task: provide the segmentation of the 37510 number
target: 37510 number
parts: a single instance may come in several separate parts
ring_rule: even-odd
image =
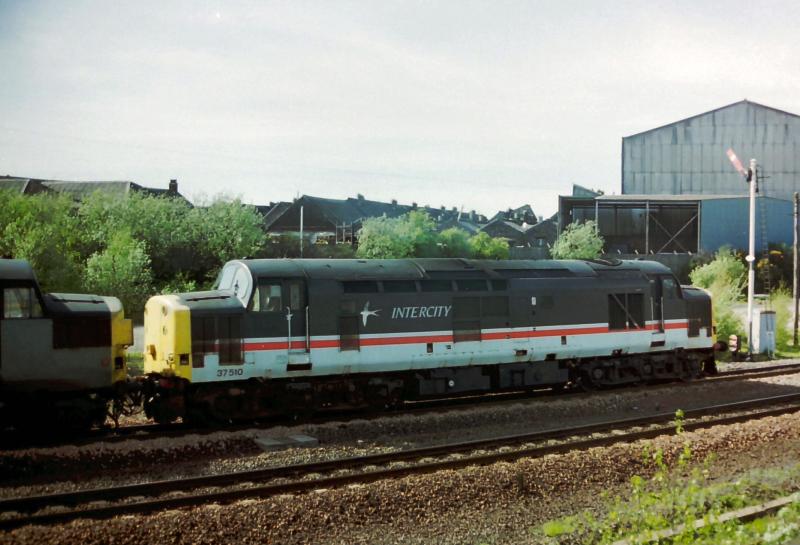
[[[243,376],[243,369],[239,368],[225,368],[217,370],[217,377]]]

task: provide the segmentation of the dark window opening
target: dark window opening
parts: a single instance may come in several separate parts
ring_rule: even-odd
[[[340,351],[356,350],[360,350],[358,316],[341,316],[339,319]]]
[[[662,294],[664,299],[680,299],[680,288],[674,277],[666,277],[662,277]]]
[[[421,280],[420,283],[421,291],[426,292],[448,292],[452,291],[452,280]]]
[[[506,291],[507,289],[507,281],[505,280],[491,280],[491,287],[492,291]]]
[[[256,312],[269,312],[278,313],[284,311],[281,284],[278,282],[262,282],[256,287],[251,304],[252,310]]]
[[[109,346],[111,342],[111,328],[110,317],[82,317],[66,315],[67,316],[55,316],[53,323],[53,349],[70,348],[81,348]]]
[[[344,293],[377,293],[379,290],[377,281],[348,281],[342,283]]]
[[[409,293],[417,291],[416,282],[412,280],[413,281],[383,281],[383,291],[387,293]]]
[[[457,290],[461,292],[482,291],[487,291],[487,284],[486,280],[456,280]]]
[[[609,321],[609,330],[639,329],[644,327],[644,310],[643,306],[644,298],[643,294],[608,294]]]

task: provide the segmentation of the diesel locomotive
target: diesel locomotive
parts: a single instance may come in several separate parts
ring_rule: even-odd
[[[153,296],[145,308],[145,412],[157,421],[227,421],[281,413],[304,414],[335,407],[394,406],[404,400],[480,392],[564,387],[569,384],[590,388],[667,379],[686,379],[714,372],[715,338],[710,296],[701,289],[681,285],[667,267],[652,261],[490,261],[453,259],[339,260],[236,260],[225,264],[212,291]]]
[[[29,429],[41,426],[51,430],[76,430],[102,424],[106,418],[110,401],[119,398],[119,390],[127,381],[125,349],[133,343],[131,320],[124,318],[122,305],[117,298],[82,294],[42,293],[30,264],[21,260],[2,259],[0,263],[0,303],[3,309],[0,318],[0,427],[12,426],[18,429]]]

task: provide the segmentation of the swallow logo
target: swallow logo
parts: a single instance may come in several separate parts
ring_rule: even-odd
[[[371,310],[369,308],[369,301],[367,301],[363,309],[360,313],[362,317],[362,323],[365,328],[367,324],[368,317],[373,316],[378,316],[381,309]]]

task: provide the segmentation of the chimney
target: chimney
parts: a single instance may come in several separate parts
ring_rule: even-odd
[[[443,205],[440,206],[440,211],[442,211],[442,212],[446,211],[446,207]]]
[[[364,200],[365,198],[363,194],[359,193],[357,195],[357,199],[360,200]]]
[[[469,218],[474,221],[475,220],[476,212],[475,210],[471,210],[469,214]]]
[[[391,201],[391,205],[393,206],[397,206],[398,202],[396,199],[392,199]]]
[[[416,202],[412,202],[411,209],[413,210],[417,210],[418,206]]]
[[[170,179],[169,185],[168,188],[168,194],[173,195],[177,195],[178,191],[178,184],[177,179]]]

